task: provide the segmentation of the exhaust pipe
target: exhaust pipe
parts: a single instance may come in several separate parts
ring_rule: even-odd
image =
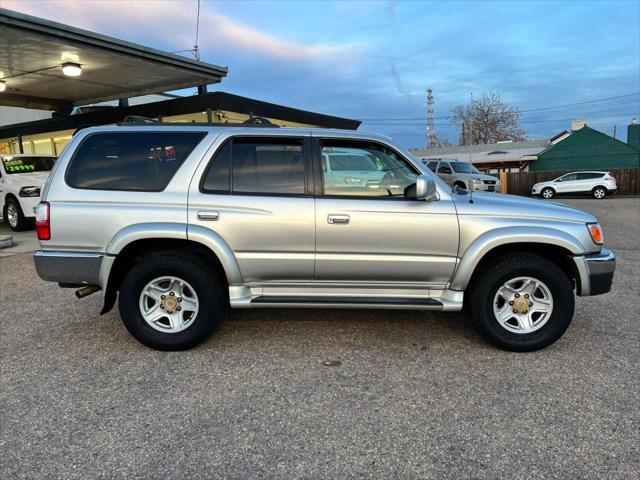
[[[81,299],[94,293],[101,290],[102,289],[98,286],[94,285],[88,285],[76,291],[75,294],[78,299]]]

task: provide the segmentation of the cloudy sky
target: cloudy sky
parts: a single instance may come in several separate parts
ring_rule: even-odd
[[[523,126],[531,139],[549,136],[569,126],[571,118],[586,118],[593,127],[611,134],[615,124],[619,133],[640,110],[640,2],[536,1],[467,2],[387,1],[316,2],[294,1],[202,1],[199,40],[203,61],[229,67],[229,76],[213,89],[329,114],[369,120],[360,129],[388,134],[408,148],[425,145],[426,117],[426,87],[434,88],[436,133],[455,142],[458,129],[448,121],[452,108],[486,91],[502,92],[504,100],[523,111]],[[50,19],[168,51],[177,51],[193,47],[196,21],[196,0],[2,0],[2,7]]]

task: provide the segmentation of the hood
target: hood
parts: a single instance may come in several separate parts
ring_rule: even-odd
[[[51,172],[40,172],[20,173],[7,175],[11,182],[18,187],[33,186],[42,187]]]
[[[475,175],[472,174],[473,177],[479,178],[482,180],[486,180],[499,181],[499,178],[498,178],[494,176],[485,174]]]
[[[590,223],[597,222],[597,218],[590,214],[569,206],[544,200],[496,193],[475,192],[471,195],[474,203],[469,203],[470,195],[467,191],[460,191],[452,195],[457,209],[460,214],[473,215],[505,216],[510,217],[558,220],[580,223]]]

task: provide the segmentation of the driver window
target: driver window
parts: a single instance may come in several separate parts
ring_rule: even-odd
[[[442,174],[452,174],[452,170],[450,165],[446,162],[440,162],[437,173]]]
[[[324,195],[379,197],[404,197],[405,189],[416,182],[418,173],[407,161],[386,147],[374,143],[333,141],[322,141],[321,146],[321,158],[326,160],[328,168],[323,168]]]

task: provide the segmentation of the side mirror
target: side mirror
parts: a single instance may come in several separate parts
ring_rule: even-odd
[[[435,180],[426,175],[419,175],[416,180],[416,189],[415,198],[421,200],[432,201],[437,200],[437,192]]]

